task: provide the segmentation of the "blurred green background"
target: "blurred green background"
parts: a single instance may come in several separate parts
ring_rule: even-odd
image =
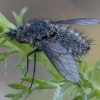
[[[28,8],[28,10],[25,15],[24,20],[27,21],[31,19],[38,18],[48,18],[60,20],[61,19],[81,18],[96,18],[100,19],[100,1],[98,0],[76,0],[26,0],[15,0],[17,1],[11,0],[0,0],[0,11],[8,20],[14,24],[15,24],[15,21],[13,16],[12,15],[12,11],[14,11],[17,13],[19,13],[21,9],[25,7],[26,5]],[[20,57],[16,54],[14,54],[9,57],[7,71],[7,75],[5,75],[1,62],[0,65],[0,99],[3,100],[11,100],[2,96],[6,95],[5,94],[14,92],[16,93],[19,91],[15,91],[7,86],[8,83],[19,82],[18,78],[20,75],[17,68],[14,68],[13,65],[17,63],[19,58]],[[100,53],[99,55],[100,49],[100,29],[100,25],[91,25],[93,26],[78,27],[74,27],[72,28],[77,28],[81,32],[85,31],[88,35],[89,33],[89,37],[94,39],[95,40],[93,44],[89,53],[85,57],[91,67],[93,66],[96,61],[100,58]],[[32,93],[26,100],[48,100],[52,100],[54,94],[54,90],[48,90],[40,91],[40,90]],[[44,67],[37,64],[36,73],[36,78],[45,79],[51,79],[52,77],[46,70]],[[33,63],[30,64],[30,69],[28,73],[28,75],[32,76],[32,69]],[[2,52],[3,49],[1,47],[0,51]],[[67,98],[67,93],[66,96]]]

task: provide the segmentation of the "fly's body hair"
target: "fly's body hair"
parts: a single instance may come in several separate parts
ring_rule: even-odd
[[[54,42],[59,43],[66,48],[68,52],[69,52],[74,56],[81,56],[87,54],[88,50],[90,50],[90,46],[93,41],[93,39],[89,39],[84,33],[85,32],[80,32],[77,30],[71,29],[71,25],[70,28],[63,25],[59,27],[58,28],[57,33],[53,38],[52,36],[51,42]]]

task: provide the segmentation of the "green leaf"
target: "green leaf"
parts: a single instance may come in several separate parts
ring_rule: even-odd
[[[22,77],[18,78],[20,79],[27,82],[32,82],[32,78],[31,78],[27,76],[28,77]]]
[[[83,97],[81,95],[77,95],[76,97],[71,100],[85,100],[81,98]]]
[[[73,85],[73,83],[67,82],[66,82],[61,86],[62,88],[61,92],[63,92],[64,93],[67,89]],[[63,83],[63,82],[62,81],[62,83]]]
[[[53,88],[53,89],[57,87],[56,84],[50,81],[47,81],[38,79],[34,79],[34,83],[40,84],[39,85],[39,87],[37,88],[42,89],[43,88],[44,89]],[[32,78],[28,77],[22,77],[24,78],[19,78],[24,81],[32,83],[30,82],[32,82]],[[34,89],[34,86],[33,87]]]
[[[72,99],[73,100],[77,95],[80,91],[80,88],[79,90],[76,86],[76,88],[74,88],[70,95],[71,95]]]
[[[20,12],[18,16],[15,12],[12,12],[13,15],[15,19],[18,26],[22,25],[23,21],[24,14],[25,14],[28,8],[26,7],[24,7]]]
[[[97,69],[100,65],[100,59],[95,63],[94,68],[96,68]]]
[[[81,87],[81,90],[82,100],[88,100],[87,95],[87,90],[83,87]]]
[[[83,72],[86,72],[87,71],[89,67],[88,63],[84,60],[83,59],[83,64],[84,64],[83,68]]]
[[[23,84],[15,83],[10,83],[12,84],[8,84],[8,86],[15,89],[19,89],[24,90],[28,89],[27,86],[21,85]]]
[[[9,98],[13,98],[17,95],[15,94],[6,94],[5,97]]]
[[[97,97],[93,100],[100,100],[100,97]]]
[[[64,93],[62,92],[61,91],[62,88],[58,85],[56,90],[55,91],[53,100],[63,100],[63,97]]]
[[[4,33],[8,31],[9,30],[8,27],[17,28],[11,23],[0,13],[0,35],[1,38],[3,34],[1,34],[2,33]],[[1,44],[1,40],[0,38],[0,42]]]
[[[83,63],[82,62],[78,62],[78,67],[80,72],[83,72]]]
[[[0,39],[1,43],[0,41],[0,47],[7,41],[6,38],[1,38],[3,39]]]
[[[3,67],[6,75],[7,71],[7,57],[4,57],[3,63]]]
[[[22,98],[24,99],[28,97],[32,92],[33,91],[26,91],[23,96]]]
[[[21,91],[23,92],[20,92],[17,94],[16,95],[13,99],[12,97],[12,100],[17,100],[21,98],[25,99],[24,98],[24,94],[27,92],[25,91]],[[29,90],[29,92],[30,92],[30,91]]]

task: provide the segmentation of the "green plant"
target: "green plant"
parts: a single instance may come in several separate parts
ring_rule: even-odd
[[[55,89],[54,97],[53,100],[64,100],[63,97],[66,92],[67,92],[71,95],[71,99],[74,100],[99,100],[100,96],[100,94],[99,85],[97,88],[96,85],[100,83],[99,79],[100,78],[96,76],[99,76],[100,68],[100,60],[93,66],[95,67],[90,68],[85,60],[82,61],[82,63],[78,63],[79,71],[80,71],[81,81],[79,82],[80,86],[79,86],[76,84],[71,83],[63,79],[51,64],[44,54],[42,53],[38,53],[37,56],[37,62],[38,62],[44,65],[46,68],[51,74],[55,79],[47,80],[49,81],[37,79],[34,80],[35,85],[33,85],[31,90],[29,92],[29,86],[26,86],[22,84],[18,83],[12,83],[8,85],[10,87],[17,90],[21,90],[22,91],[16,94],[11,93],[4,96],[10,98],[12,99],[10,100],[17,100],[21,98],[26,98],[34,91],[40,89]],[[29,46],[30,45],[20,44],[13,40],[11,41],[4,33],[9,31],[8,27],[11,28],[16,28],[13,24],[8,21],[1,13],[0,16],[0,47],[6,48],[9,51],[0,53],[0,61],[3,62],[4,71],[6,72],[7,62],[7,57],[12,54],[17,53],[21,56],[20,57],[19,62],[15,65],[14,66],[19,68],[21,76],[19,79],[27,82],[31,82],[32,78],[28,77],[23,77],[24,69],[26,64],[24,60],[25,60],[26,56],[29,52],[33,50],[34,49]],[[18,15],[14,12],[13,14],[16,20],[18,26],[22,24],[24,13],[25,15],[26,8],[23,8],[25,9],[21,11],[19,15]],[[33,57],[30,57],[30,62],[33,61]]]

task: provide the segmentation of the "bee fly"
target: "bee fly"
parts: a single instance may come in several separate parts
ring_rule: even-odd
[[[63,78],[69,81],[74,83],[78,83],[80,80],[80,76],[76,62],[74,59],[75,56],[81,56],[87,54],[87,53],[90,49],[90,44],[92,41],[88,39],[87,39],[80,34],[74,30],[70,29],[63,24],[85,26],[89,25],[98,24],[100,23],[100,20],[91,18],[79,18],[77,19],[61,20],[57,21],[45,20],[35,20],[32,22],[24,24],[20,26],[16,29],[11,29],[10,27],[10,31],[6,33],[10,38],[15,38],[15,39],[18,43],[22,43],[29,44],[34,48],[34,46],[37,47],[37,48],[28,54],[27,55],[27,69],[24,76],[25,77],[28,71],[29,63],[29,56],[32,54],[34,54],[34,68],[32,81],[29,90],[30,90],[32,86],[34,79],[36,63],[36,53],[41,51],[45,54],[52,64]],[[23,82],[24,81],[20,82],[23,83]]]

